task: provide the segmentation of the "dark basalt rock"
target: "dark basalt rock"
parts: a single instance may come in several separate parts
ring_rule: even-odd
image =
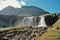
[[[45,17],[45,21],[48,26],[52,26],[58,19],[58,17],[55,13],[54,15],[49,15]]]

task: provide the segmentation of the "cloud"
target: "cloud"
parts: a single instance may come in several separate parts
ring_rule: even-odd
[[[27,4],[23,1],[21,1],[21,6],[23,6]]]
[[[20,8],[25,5],[27,4],[22,0],[23,1],[19,2],[16,0],[0,0],[0,10],[1,10],[8,6],[11,6],[15,8]]]

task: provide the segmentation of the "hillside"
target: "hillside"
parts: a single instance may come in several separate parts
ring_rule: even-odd
[[[40,15],[48,13],[46,14],[50,13],[40,8],[33,6],[24,6],[21,8],[15,8],[11,6],[9,6],[7,7],[2,10],[0,10],[0,15],[18,15],[22,16],[20,15],[24,16],[29,15],[27,16],[37,15],[35,16]]]
[[[42,35],[41,37],[37,37],[37,40],[60,40],[60,20],[59,20],[51,27],[53,28],[48,28],[47,32]]]

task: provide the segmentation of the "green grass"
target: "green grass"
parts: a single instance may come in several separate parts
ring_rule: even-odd
[[[56,26],[55,27],[57,26],[60,27],[60,19],[52,26]]]
[[[37,37],[37,40],[60,40],[60,20],[58,20],[53,26],[53,28],[51,28],[48,30],[46,30],[48,31],[41,36],[42,37]],[[56,28],[59,27],[59,29]]]
[[[60,40],[59,37],[60,39],[60,29],[58,30],[54,29],[56,30],[51,30],[48,35],[46,39],[47,40]]]

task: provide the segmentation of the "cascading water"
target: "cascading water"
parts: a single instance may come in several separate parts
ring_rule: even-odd
[[[33,18],[34,17],[24,17],[21,23],[22,26],[33,26],[34,25]]]
[[[21,26],[29,26],[27,27],[31,26],[42,27],[47,27],[47,26],[45,22],[45,17],[43,16],[36,17],[35,15],[35,17],[33,16],[29,17],[23,17],[21,21],[21,18],[19,22],[18,20],[18,24]]]
[[[27,25],[29,26],[33,26],[34,25],[33,18],[34,17],[27,17]]]
[[[47,25],[46,25],[44,16],[40,16],[41,20],[40,18],[40,22],[39,22],[37,27],[47,27]]]
[[[21,26],[26,26],[26,19],[28,18],[24,17],[21,23]]]

